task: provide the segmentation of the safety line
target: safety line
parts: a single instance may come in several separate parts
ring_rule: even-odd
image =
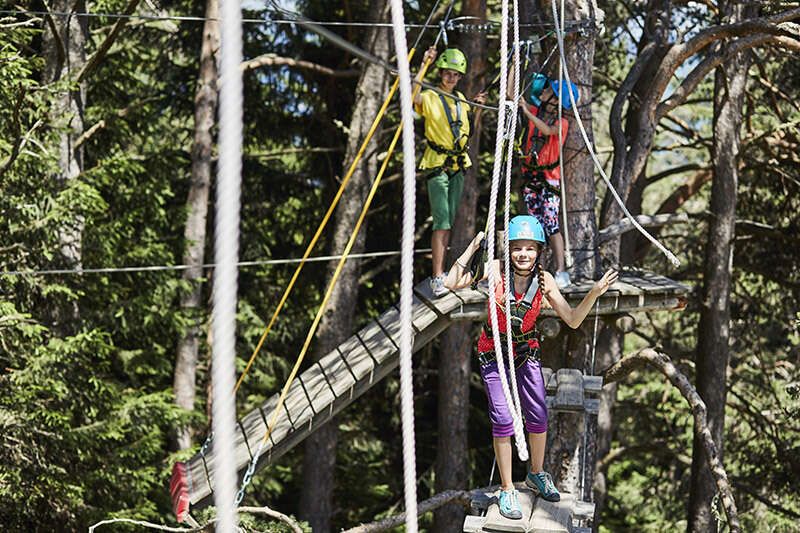
[[[353,231],[334,272],[293,368],[282,390],[267,427],[264,437],[261,441],[249,465],[236,500],[241,501],[245,490],[253,474],[262,450],[271,435],[284,404],[289,389],[297,374],[307,352],[334,288],[344,266],[346,259],[356,240],[358,233],[384,174],[387,168],[403,128],[402,120],[396,130],[380,169],[365,201]],[[423,76],[429,65],[427,61],[422,64],[421,69]],[[419,85],[414,86],[414,95],[419,91]]]
[[[676,256],[661,243],[650,234],[631,214],[612,184],[595,153],[580,117],[572,90],[568,91],[572,105],[574,115],[585,144],[601,176],[605,182],[614,199],[635,228],[665,255],[675,267],[680,266],[680,262]],[[563,35],[560,29],[558,21],[558,9],[556,4],[556,0],[551,0],[551,6],[555,25],[555,29],[559,48],[560,59],[563,66],[566,81],[571,85],[571,81],[565,56],[564,49]]]
[[[487,216],[487,256],[490,262],[488,277],[490,290],[488,312],[502,390],[512,418],[516,445],[519,458],[523,461],[528,460],[528,452],[523,433],[521,418],[514,407],[516,403],[512,400],[507,377],[504,370],[505,366],[499,330],[499,324],[497,306],[494,300],[493,292],[497,282],[494,264],[495,244],[495,220],[501,168],[503,160],[503,155],[510,143],[505,143],[505,126],[507,105],[503,104],[499,108],[496,133],[489,208]],[[501,0],[501,20],[503,21],[500,39],[500,71],[501,75],[499,87],[501,98],[507,101],[508,81],[507,77],[508,71],[508,32],[507,28],[508,14],[508,0]],[[513,358],[513,353],[508,355]]]
[[[511,316],[511,299],[515,298],[512,267],[511,269],[509,232],[510,220],[512,170],[513,162],[512,154],[517,122],[516,117],[520,95],[520,51],[518,22],[519,18],[518,0],[513,0],[513,12],[512,16],[513,26],[513,59],[514,79],[512,99],[512,105],[508,105],[511,119],[507,123],[506,143],[505,174],[504,239],[504,270],[506,278],[506,292],[504,306],[506,325],[506,353],[508,354],[513,405],[511,408],[516,409],[518,417],[522,420],[522,413],[516,375],[516,366],[513,361],[514,355]]]
[[[95,268],[86,268],[81,270],[69,269],[33,270],[9,271],[0,271],[0,276],[47,275],[71,275],[94,274],[151,272],[168,271],[181,271],[198,267],[195,265],[158,265],[142,266]],[[247,261],[236,262],[238,268],[246,267],[293,264],[301,263],[324,262],[339,259],[343,256],[337,255],[316,256],[305,258],[291,258]],[[348,259],[358,259],[397,256],[401,254],[401,250],[391,251],[369,252],[348,255]],[[206,263],[199,266],[202,269],[209,270],[216,267],[217,263]],[[431,253],[430,248],[416,249],[415,254]]]

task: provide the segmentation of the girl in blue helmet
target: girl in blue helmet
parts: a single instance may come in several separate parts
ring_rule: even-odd
[[[522,151],[521,170],[523,181],[523,197],[528,213],[536,217],[542,225],[552,249],[556,267],[555,279],[560,288],[570,285],[569,275],[566,271],[564,241],[560,231],[560,190],[562,178],[559,163],[559,130],[562,146],[566,141],[570,124],[564,116],[558,121],[557,106],[561,105],[565,111],[572,108],[569,92],[573,95],[576,102],[580,99],[577,85],[550,79],[538,72],[532,78],[529,91],[519,103],[524,119],[524,126],[520,146]],[[513,80],[508,87],[513,87]]]
[[[488,277],[489,268],[494,269],[495,287],[490,287],[487,305],[496,305],[502,346],[506,346],[507,338],[505,310],[505,298],[511,298],[511,317],[515,372],[521,407],[530,450],[531,464],[524,483],[548,501],[558,501],[560,496],[549,473],[543,470],[547,425],[545,384],[542,377],[539,353],[540,347],[535,328],[537,318],[543,306],[550,306],[567,325],[575,329],[582,323],[596,301],[618,279],[617,271],[610,270],[596,283],[576,307],[572,308],[562,295],[552,275],[541,267],[539,258],[546,241],[544,228],[534,216],[520,215],[511,220],[508,228],[510,261],[513,273],[504,273],[499,260],[493,260],[485,269],[484,280]],[[487,319],[477,343],[478,361],[488,401],[494,448],[501,480],[499,503],[501,515],[518,520],[522,515],[512,480],[512,452],[511,437],[514,433],[511,413],[502,390],[497,359],[494,350],[491,326]],[[445,285],[452,290],[468,287],[473,281],[469,266],[473,255],[480,249],[484,233],[480,232],[456,261],[449,271]],[[505,368],[506,375],[510,377],[510,368]]]

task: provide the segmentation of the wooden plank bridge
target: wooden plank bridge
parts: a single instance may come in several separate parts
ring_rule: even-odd
[[[330,419],[396,368],[399,362],[399,310],[397,304],[366,325],[334,350],[300,374],[290,388],[282,412],[258,460],[257,470],[271,463],[299,443],[319,426]],[[418,351],[432,341],[455,320],[484,320],[486,315],[486,296],[484,291],[467,289],[449,293],[439,298],[432,298],[427,279],[414,288],[412,325],[415,333],[413,351]],[[623,314],[645,310],[682,308],[689,289],[667,278],[647,272],[622,273],[616,285],[602,297],[592,314],[607,315]],[[565,369],[555,372],[545,369],[549,408],[553,410],[585,410],[596,413],[599,400],[593,397],[602,387],[602,378],[581,375],[580,371]],[[213,484],[214,447],[212,441],[209,448],[173,468],[173,502],[180,493],[185,504],[202,505],[209,503]],[[235,462],[240,480],[265,435],[267,424],[277,404],[277,394],[239,419],[235,440]],[[574,307],[591,287],[591,282],[571,286],[561,291]],[[541,313],[545,316],[554,316],[553,310],[547,309]]]

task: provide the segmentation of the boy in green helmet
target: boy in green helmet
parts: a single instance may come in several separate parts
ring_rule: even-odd
[[[443,94],[432,90],[425,90],[417,94],[414,100],[415,111],[425,119],[426,148],[419,166],[420,171],[427,177],[427,187],[433,220],[431,290],[436,297],[447,293],[444,283],[444,258],[463,189],[464,170],[472,165],[467,153],[471,130],[468,116],[471,106],[463,101],[465,96],[454,88],[467,71],[467,61],[463,52],[454,48],[447,48],[438,59],[435,46],[425,51],[424,60],[439,67],[440,80],[438,87]],[[482,92],[473,97],[476,103],[483,104],[486,100],[486,94]],[[420,72],[415,80],[418,84],[422,81]],[[475,120],[477,120],[481,109],[475,110]]]

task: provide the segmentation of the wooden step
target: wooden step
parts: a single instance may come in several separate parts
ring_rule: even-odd
[[[472,509],[483,514],[466,516],[463,526],[463,531],[472,533],[487,532],[542,533],[579,533],[583,528],[576,526],[576,522],[590,519],[594,512],[594,504],[577,500],[572,494],[562,493],[560,502],[548,502],[537,496],[523,484],[516,484],[520,506],[522,510],[522,519],[514,520],[501,517],[497,501],[499,490],[476,496],[471,504]]]

